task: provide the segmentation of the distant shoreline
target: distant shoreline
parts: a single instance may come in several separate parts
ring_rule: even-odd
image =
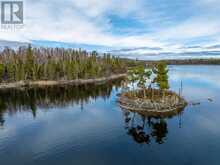
[[[187,59],[171,60],[160,60],[165,62],[169,65],[220,65],[220,59],[216,59],[212,58],[214,59]],[[140,61],[150,64],[154,64],[158,62],[159,61],[145,60],[140,60]]]
[[[93,84],[100,83],[104,83],[109,81],[114,80],[125,77],[128,75],[125,73],[122,74],[116,74],[106,77],[97,78],[91,79],[85,79],[67,80],[61,80],[55,81],[49,80],[31,81],[22,81],[14,82],[4,83],[0,83],[0,90],[6,89],[10,89],[26,87],[44,87],[60,85],[79,85],[90,84],[95,83]]]

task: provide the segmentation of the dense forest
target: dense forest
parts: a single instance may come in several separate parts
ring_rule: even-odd
[[[111,56],[110,54],[106,54],[100,55],[95,51],[89,53],[81,49],[77,50],[73,49],[55,48],[32,48],[30,44],[28,47],[21,47],[16,50],[7,48],[0,52],[0,82],[12,82],[24,80],[25,81],[48,80],[65,80],[84,79],[101,77],[105,77],[113,74],[124,73],[126,72],[126,66],[125,61],[117,57]]]

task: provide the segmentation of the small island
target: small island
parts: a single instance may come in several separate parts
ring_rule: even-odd
[[[142,112],[153,112],[158,114],[170,112],[183,109],[187,104],[184,98],[172,91],[169,91],[168,75],[168,71],[167,66],[165,62],[160,62],[153,66],[145,66],[147,67],[142,66],[134,67],[128,71],[128,81],[124,83],[124,88],[121,94],[119,94],[119,99],[118,99],[120,107],[127,110]],[[128,85],[130,82],[132,85],[130,88]]]

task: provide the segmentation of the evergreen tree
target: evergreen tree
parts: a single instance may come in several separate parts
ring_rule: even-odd
[[[141,89],[142,88],[144,96],[145,99],[146,97],[146,83],[149,78],[150,80],[150,77],[152,73],[151,71],[147,70],[146,69],[144,66],[140,66],[138,69],[138,85]]]
[[[3,64],[0,64],[0,82],[2,82],[4,74],[5,68]]]
[[[34,59],[31,45],[28,45],[26,56],[26,60],[25,67],[26,65],[25,70],[26,74],[25,76],[25,80],[33,80],[33,76],[34,72],[33,74]]]
[[[155,71],[157,75],[155,80],[157,84],[162,91],[162,99],[164,99],[165,94],[165,90],[169,89],[168,75],[168,71],[167,64],[164,62],[159,62],[156,67],[156,70]]]
[[[129,69],[128,72],[128,79],[132,84],[133,90],[135,90],[135,86],[134,85],[135,83],[138,79],[138,77],[136,73],[137,73],[136,70],[136,68],[131,68],[133,69]]]
[[[156,66],[156,74],[157,72],[156,82],[161,90],[164,90],[169,89],[168,77],[168,73],[167,64],[164,62],[159,62]]]

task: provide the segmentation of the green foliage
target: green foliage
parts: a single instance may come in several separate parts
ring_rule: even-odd
[[[149,81],[150,77],[151,79],[152,71],[145,68],[144,65],[140,65],[135,67],[134,67],[130,69],[129,68],[128,75],[128,80],[132,83],[133,89],[134,92],[134,83],[137,82],[137,86],[143,89],[145,93],[146,84],[148,79]],[[135,95],[137,94],[133,93],[135,97]],[[144,96],[145,98],[145,94],[144,92]]]
[[[141,94],[141,98],[142,97],[146,98],[146,88],[151,89],[153,90],[148,90],[148,92],[151,91],[151,97],[153,101],[154,95],[154,91],[151,87],[152,83],[156,83],[158,87],[162,90],[163,90],[163,96],[164,94],[164,90],[169,89],[168,76],[168,71],[166,63],[162,62],[159,62],[155,67],[151,66],[152,67],[145,67],[145,65],[139,65],[131,68],[128,72],[128,80],[133,84],[136,82],[137,82],[137,87],[141,88],[142,89],[141,92],[137,93],[135,90],[134,85],[131,86],[133,86],[133,91],[131,92],[132,96],[136,96]]]
[[[147,80],[149,80],[151,76],[152,72],[153,71],[148,70],[142,65],[140,66],[139,66],[137,70],[138,80],[138,86],[144,89],[145,87],[146,89],[146,84]]]
[[[25,80],[33,80],[34,72],[34,68],[33,70],[34,64],[34,58],[31,46],[30,44],[27,49],[26,57],[25,66],[25,72],[26,72],[25,76]]]
[[[124,73],[127,71],[125,61],[117,57],[114,57],[109,54],[105,54],[100,57],[96,51],[89,53],[80,49],[79,50],[58,48],[32,48],[30,44],[28,47],[20,47],[17,51],[8,48],[4,50],[0,53],[0,82],[10,82],[23,80],[27,81],[38,80],[72,80],[80,78],[82,79],[93,78],[108,76],[112,74]]]
[[[156,66],[155,72],[156,74],[157,75],[155,80],[160,89],[163,90],[169,89],[168,77],[168,73],[167,64],[164,62],[159,62]]]
[[[0,81],[2,81],[4,74],[5,69],[3,64],[0,64]]]
[[[133,89],[134,91],[134,83],[138,80],[138,76],[135,74],[137,73],[136,68],[131,68],[133,69],[129,69],[128,72],[128,80],[132,83]]]
[[[146,79],[145,78],[145,70],[144,66],[139,66],[137,70],[138,80],[138,86],[141,88],[145,88]]]

